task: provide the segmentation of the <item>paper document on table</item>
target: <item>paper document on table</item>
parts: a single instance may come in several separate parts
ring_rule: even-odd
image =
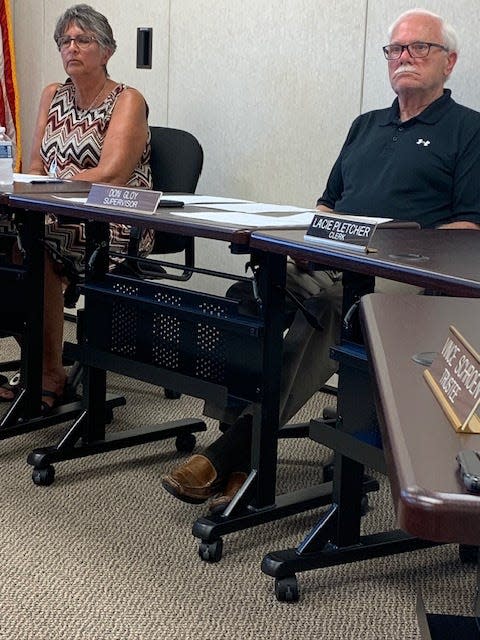
[[[68,197],[62,196],[52,195],[52,197],[60,200],[67,201],[73,203],[86,204],[88,198],[84,197]]]
[[[170,211],[170,215],[179,216],[193,219],[206,220],[223,223],[239,225],[240,224],[245,227],[258,227],[262,228],[275,227],[281,227],[285,228],[294,227],[309,227],[315,212],[302,210],[303,212],[290,215],[276,216],[271,216],[248,213],[223,211],[213,212],[203,211],[196,214],[184,212]]]
[[[40,183],[55,182],[53,183],[64,182],[55,177],[44,175],[32,174],[18,173],[14,173],[13,178],[14,182],[25,183]]]
[[[214,203],[246,203],[251,201],[238,198],[221,197],[217,196],[199,195],[179,195],[179,198],[187,205],[198,205]]]
[[[269,213],[305,212],[308,209],[290,205],[285,205],[271,204],[252,202],[247,202],[244,204],[241,203],[237,204],[209,204],[205,203],[205,207],[212,209],[219,209],[223,211],[229,211],[233,212],[254,214]]]

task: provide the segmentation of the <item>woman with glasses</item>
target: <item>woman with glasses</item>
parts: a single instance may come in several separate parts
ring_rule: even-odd
[[[144,188],[152,188],[150,161],[150,134],[147,121],[148,107],[142,95],[136,90],[109,78],[106,65],[117,47],[107,18],[84,3],[68,8],[57,22],[54,35],[67,77],[66,82],[49,84],[42,92],[34,135],[29,173],[52,176],[64,179],[106,183]],[[64,292],[68,282],[84,269],[85,239],[83,224],[65,224],[50,215],[46,229],[47,249],[45,275],[45,314],[42,411],[47,412],[61,400],[65,389],[66,375],[62,361]],[[129,227],[121,224],[110,224],[111,250],[126,253],[129,241]],[[153,232],[147,231],[142,237],[140,250],[142,255],[147,255],[153,246]],[[0,400],[9,401],[14,398],[15,388],[0,387]]]

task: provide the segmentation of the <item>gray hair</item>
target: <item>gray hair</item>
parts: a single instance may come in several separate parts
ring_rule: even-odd
[[[449,51],[453,51],[458,52],[458,39],[455,31],[451,25],[444,19],[440,16],[427,10],[419,8],[415,8],[404,12],[398,17],[388,30],[388,35],[390,40],[395,28],[407,17],[414,15],[424,15],[438,20],[440,23],[442,33],[443,43]]]
[[[86,4],[79,4],[73,6],[68,9],[58,18],[54,33],[54,39],[56,43],[72,23],[87,32],[93,33],[101,47],[110,50],[113,55],[117,46],[114,38],[112,29],[106,17]]]

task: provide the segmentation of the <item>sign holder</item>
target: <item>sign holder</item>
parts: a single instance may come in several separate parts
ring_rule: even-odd
[[[129,211],[129,212],[136,211],[143,213],[154,213],[156,210],[163,192],[132,187],[93,183],[87,198],[87,204],[100,207],[114,209]]]
[[[370,244],[376,228],[379,223],[390,219],[381,219],[362,216],[354,216],[325,213],[320,212],[315,215],[311,224],[304,237],[304,241],[328,245],[354,251],[373,252],[377,251]]]
[[[480,434],[480,418],[476,412],[480,404],[480,356],[476,351],[454,326],[449,326],[449,333],[442,350],[434,360],[430,368],[424,371],[423,376],[456,432]]]

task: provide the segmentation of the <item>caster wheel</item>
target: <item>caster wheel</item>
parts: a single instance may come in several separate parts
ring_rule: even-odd
[[[181,397],[181,393],[170,389],[165,388],[164,390],[164,394],[167,399],[178,399]]]
[[[324,420],[334,422],[337,420],[337,411],[336,407],[328,406],[324,407],[322,415]]]
[[[295,576],[291,576],[284,578],[275,578],[275,595],[278,601],[283,602],[295,602],[299,600],[299,593],[298,582]]]
[[[366,494],[362,496],[361,501],[361,515],[364,516],[368,513],[369,509],[369,498],[367,494]]]
[[[48,467],[38,469],[34,468],[32,472],[32,479],[34,484],[38,486],[47,486],[51,485],[54,481],[55,475],[55,468],[51,465],[46,466]]]
[[[477,563],[479,558],[479,547],[475,545],[471,545],[459,544],[459,557],[462,563]]]
[[[175,442],[176,450],[179,452],[192,452],[196,444],[196,436],[192,433],[180,433],[176,438]]]
[[[198,552],[200,557],[203,561],[214,563],[219,561],[222,556],[223,547],[223,543],[222,539],[219,539],[210,543],[202,542],[200,543]]]

